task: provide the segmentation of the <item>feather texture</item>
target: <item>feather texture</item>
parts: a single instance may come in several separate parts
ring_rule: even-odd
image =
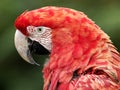
[[[45,65],[43,70],[44,78],[44,90],[114,90],[119,90],[120,88],[120,83],[119,85],[120,77],[120,54],[119,54],[109,38],[109,36],[102,31],[97,25],[82,12],[67,8],[59,7],[47,6],[49,7],[45,7],[35,10],[31,11],[27,11],[20,15],[17,19],[15,23],[16,28],[20,30],[23,34],[28,35],[27,30],[26,32],[26,27],[30,25],[35,26],[44,26],[48,27],[52,29],[52,49],[49,62]]]

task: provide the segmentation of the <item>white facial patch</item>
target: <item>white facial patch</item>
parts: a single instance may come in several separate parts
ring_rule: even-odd
[[[51,29],[47,27],[42,26],[38,27],[32,26],[28,26],[27,29],[28,34],[29,32],[29,37],[30,39],[38,42],[49,51],[51,51],[52,47],[51,33]]]

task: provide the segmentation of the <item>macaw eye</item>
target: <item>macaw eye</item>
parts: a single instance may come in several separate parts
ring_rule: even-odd
[[[46,28],[44,27],[36,27],[37,32],[41,34],[43,34],[46,30]]]
[[[38,28],[38,31],[41,32],[42,30],[42,28]]]

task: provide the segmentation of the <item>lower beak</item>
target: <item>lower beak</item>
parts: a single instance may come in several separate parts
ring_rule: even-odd
[[[32,64],[38,65],[40,65],[36,63],[32,57],[31,52],[28,46],[29,46],[28,39],[29,38],[24,35],[18,30],[16,30],[14,42],[15,42],[15,46],[18,52],[23,59],[28,62]]]

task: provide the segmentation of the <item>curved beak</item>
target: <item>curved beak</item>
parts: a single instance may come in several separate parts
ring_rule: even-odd
[[[36,63],[32,57],[31,52],[28,46],[29,46],[28,37],[27,37],[24,35],[18,30],[16,30],[14,41],[15,42],[15,46],[18,52],[23,59],[28,62],[32,64],[38,65],[40,65]]]

